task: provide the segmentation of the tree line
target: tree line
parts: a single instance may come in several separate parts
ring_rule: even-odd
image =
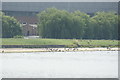
[[[92,17],[89,15],[83,12],[78,11],[70,12],[69,12],[65,10],[59,10],[55,8],[49,8],[41,12],[37,15],[38,17],[39,22],[38,23],[39,36],[42,36],[44,38],[48,38],[65,39],[97,39],[118,39],[118,15],[117,15],[113,12],[96,12]]]
[[[118,18],[118,14],[117,16],[114,12],[96,12],[92,17],[89,15],[83,12],[78,11],[70,12],[69,12],[65,10],[59,10],[55,8],[49,8],[43,11],[38,14],[37,13],[38,19],[38,28],[39,36],[42,36],[42,38],[47,38],[64,39],[118,39],[119,35],[118,34],[118,22],[120,22],[120,18]],[[21,27],[22,27],[18,21],[13,17],[8,16],[6,15],[2,12],[0,12],[0,16],[2,16],[2,19],[1,18],[0,20],[2,20],[2,36],[4,38],[11,38],[18,35],[22,35],[22,32]]]

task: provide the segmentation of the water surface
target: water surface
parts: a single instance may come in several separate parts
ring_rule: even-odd
[[[116,51],[83,51],[79,52],[46,52],[28,53],[8,53],[0,54],[1,56],[2,54],[2,58],[0,58],[2,61],[2,77],[7,78],[117,78],[118,76],[118,52]]]

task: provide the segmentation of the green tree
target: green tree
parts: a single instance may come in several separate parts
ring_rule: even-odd
[[[38,14],[38,18],[39,22],[38,23],[39,31],[39,35],[43,37],[44,38],[53,38],[70,39],[74,38],[81,39],[118,39],[118,16],[113,12],[98,12],[92,17],[91,17],[85,13],[79,11],[75,11],[71,13],[67,11],[63,10],[59,10],[55,8],[49,8],[45,10]]]
[[[3,14],[0,10],[0,39],[2,36],[2,16]]]
[[[17,35],[21,35],[22,34],[19,22],[13,17],[7,16],[3,14],[5,13],[0,14],[2,15],[2,37],[5,38],[11,38]]]
[[[83,29],[84,23],[83,23],[84,21],[76,15],[73,14],[75,13],[70,13],[64,10],[59,10],[55,8],[49,8],[45,10],[38,14],[39,20],[39,25],[38,23],[40,35],[44,38],[64,38],[68,39],[75,38],[82,38],[83,33]]]
[[[118,20],[117,15],[116,16],[114,12],[97,12],[96,15],[91,18],[91,20],[95,21],[94,22],[94,26],[93,24],[94,28],[94,33],[93,34],[95,39],[117,39],[118,35],[117,37],[118,30],[117,32],[118,28],[118,22],[117,24]]]
[[[78,34],[83,37],[80,38],[88,39],[90,35],[88,34],[90,33],[89,26],[88,27],[89,23],[90,16],[89,15],[83,12],[77,11],[73,12],[73,14],[74,16],[79,18],[79,27],[81,27],[80,31],[82,35]]]

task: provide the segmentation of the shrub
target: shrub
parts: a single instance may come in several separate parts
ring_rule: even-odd
[[[20,35],[16,35],[16,36],[13,37],[15,38],[22,38],[24,37]]]

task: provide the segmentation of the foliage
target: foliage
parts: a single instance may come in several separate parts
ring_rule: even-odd
[[[85,20],[80,17],[78,17],[77,12],[71,14],[68,12],[64,10],[59,10],[55,8],[48,8],[48,9],[38,14],[39,20],[39,29],[40,35],[44,38],[48,38],[67,39],[75,38],[79,39],[82,38],[83,34],[84,21]]]
[[[5,13],[0,14],[2,15],[2,37],[5,38],[11,38],[17,35],[21,35],[21,30],[19,22],[13,17],[7,16],[3,14]]]
[[[15,38],[22,38],[24,37],[20,35],[16,35],[16,36],[13,37]]]
[[[89,29],[91,33],[90,37],[88,38],[91,39],[89,38],[94,39],[118,39],[118,16],[114,14],[116,13],[111,12],[97,12],[96,15],[91,18],[90,22]]]
[[[94,16],[90,17],[91,16],[87,14],[79,11],[75,11],[71,13],[67,11],[63,10],[59,10],[55,8],[49,8],[45,10],[38,14],[38,18],[39,22],[38,25],[39,29],[38,29],[40,34],[38,34],[44,38],[49,38],[66,39],[98,39],[118,39],[118,16],[113,12],[97,12]]]
[[[85,13],[78,11],[76,11],[72,13],[74,16],[75,17],[80,18],[78,19],[82,21],[79,21],[79,23],[82,22],[82,26],[81,24],[78,25],[82,27],[82,29],[80,30],[82,33],[82,35],[79,35],[84,37],[80,37],[85,39],[90,36],[88,35],[89,33],[88,34],[89,31],[89,26],[90,16]]]

